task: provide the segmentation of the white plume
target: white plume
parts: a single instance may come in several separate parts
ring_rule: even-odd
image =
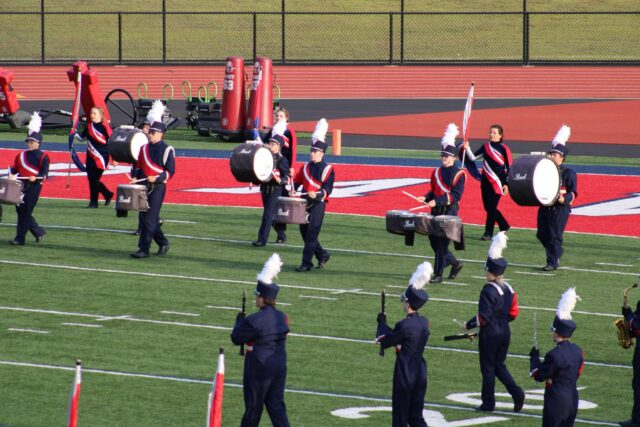
[[[571,131],[570,127],[564,124],[563,124],[556,134],[552,142],[552,146],[555,146],[559,144],[561,145],[565,145],[569,138],[571,133]]]
[[[284,135],[284,134],[287,129],[287,124],[286,120],[281,120],[274,124],[274,125],[272,129],[272,135]]]
[[[574,309],[577,301],[581,298],[576,294],[575,287],[566,290],[563,294],[558,304],[556,313],[558,317],[563,320],[568,320],[572,319],[571,313]]]
[[[277,253],[274,253],[266,262],[261,272],[257,276],[257,280],[262,282],[266,284],[272,284],[274,279],[279,273],[283,264],[280,257]]]
[[[34,112],[34,113],[31,117],[28,127],[28,132],[29,134],[34,133],[34,132],[39,133],[42,125],[42,120],[38,112]]]
[[[415,289],[422,289],[424,286],[431,278],[433,271],[432,265],[428,262],[424,262],[418,266],[416,270],[413,274],[409,282]]]
[[[488,257],[495,260],[501,258],[503,250],[507,247],[507,243],[508,237],[504,231],[501,231],[492,238],[492,242],[489,249],[488,253]]]
[[[328,130],[329,125],[325,118],[321,118],[317,123],[314,131],[311,137],[313,143],[314,142],[318,141],[325,142],[326,134]]]
[[[162,122],[162,118],[165,111],[165,107],[161,100],[155,100],[153,103],[151,108],[148,113],[147,117],[147,121],[150,123],[158,122]]]
[[[459,134],[458,128],[454,123],[450,123],[447,127],[443,136],[441,144],[442,144],[442,148],[446,148],[448,146],[455,146],[455,139]]]

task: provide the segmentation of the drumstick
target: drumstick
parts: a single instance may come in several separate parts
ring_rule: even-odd
[[[409,211],[413,211],[426,208],[429,207],[427,204],[423,204],[425,205],[422,205],[412,208],[409,209]]]
[[[402,193],[412,198],[417,201],[421,201],[417,197],[405,191],[402,191]]]
[[[148,180],[148,176],[147,178],[143,178],[132,181],[130,181],[130,184],[141,182]]]
[[[15,179],[22,180],[29,180],[30,177],[22,177],[18,176],[16,177],[15,178]],[[43,179],[43,177],[36,177],[36,181],[37,180]]]

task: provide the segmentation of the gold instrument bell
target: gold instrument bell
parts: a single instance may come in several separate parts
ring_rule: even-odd
[[[616,327],[618,341],[620,346],[626,349],[630,348],[633,344],[633,337],[631,334],[630,322],[623,317],[618,319],[613,322]],[[623,306],[628,308],[628,294],[630,290],[639,286],[637,283],[632,286],[623,290]]]

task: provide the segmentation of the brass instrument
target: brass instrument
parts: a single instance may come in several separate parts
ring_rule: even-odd
[[[623,317],[618,319],[614,321],[614,325],[616,326],[619,345],[625,349],[630,348],[633,344],[633,337],[631,334],[630,323],[627,319]],[[630,290],[639,286],[640,285],[636,283],[630,287],[623,290],[623,307],[628,307],[628,294]]]

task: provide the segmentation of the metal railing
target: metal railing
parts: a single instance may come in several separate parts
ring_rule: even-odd
[[[257,54],[266,56],[281,64],[605,64],[640,64],[640,12],[531,12],[526,9],[508,12],[409,12],[405,11],[379,12],[307,12],[285,11],[284,4],[280,12],[204,12],[166,10],[156,11],[91,12],[47,11],[42,0],[40,11],[0,11],[0,38],[4,41],[0,53],[0,64],[66,64],[77,59],[106,64],[222,64],[230,54],[254,59]]]

